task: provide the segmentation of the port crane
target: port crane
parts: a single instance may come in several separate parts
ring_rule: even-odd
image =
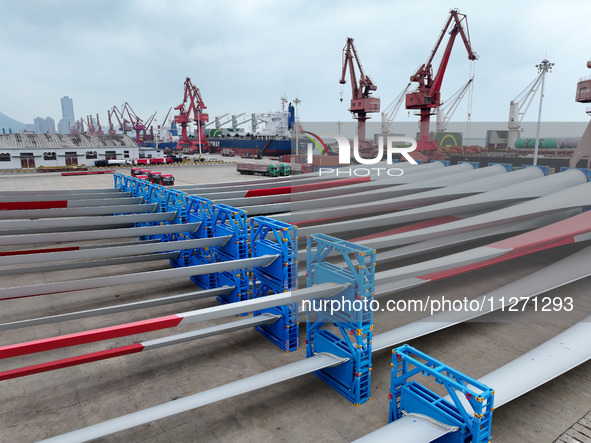
[[[192,84],[191,80],[188,76],[184,83],[184,98],[182,103],[174,109],[179,111],[179,115],[174,117],[176,123],[182,125],[181,138],[178,143],[179,148],[185,151],[193,152],[198,150],[200,155],[205,150],[209,150],[209,145],[203,133],[203,124],[208,122],[209,118],[208,114],[203,112],[206,107],[201,96],[199,89]],[[197,140],[189,140],[187,133],[187,126],[193,114],[193,119],[197,124]],[[188,109],[184,108],[188,101]]]
[[[408,83],[403,91],[382,111],[381,116],[381,123],[382,133],[386,134],[390,132],[390,127],[401,106],[405,99],[405,96],[411,87],[411,83]]]
[[[96,134],[96,129],[94,125],[92,116],[90,115],[88,115],[86,119],[87,131],[88,134],[92,135]]]
[[[577,167],[579,160],[586,160],[586,167],[589,169],[591,161],[591,120],[585,130],[569,162],[569,167]],[[591,103],[591,77],[585,77],[578,80],[576,92],[575,101],[581,103]],[[591,108],[587,107],[585,112],[591,116]],[[591,60],[588,60],[586,66],[591,69]]]
[[[132,130],[132,126],[128,123],[130,123],[125,117],[123,113],[123,105],[121,111],[117,106],[113,106],[113,108],[108,111],[109,125],[109,134],[116,134],[116,131],[113,126],[112,117],[114,115],[119,125],[119,129],[123,134],[127,134],[127,132]]]
[[[96,134],[101,135],[105,134],[104,133],[103,128],[100,123],[99,115],[97,112],[96,117],[97,127]]]
[[[83,134],[84,132],[84,121],[82,117],[80,120],[76,120],[75,122],[76,122],[74,126],[70,128],[70,134]]]
[[[156,112],[149,117],[146,123],[137,115],[129,104],[126,101],[122,107],[121,113],[124,117],[126,113],[132,126],[132,128],[136,133],[135,139],[136,143],[141,145],[145,141],[149,140],[153,140],[153,128],[151,125],[156,114]],[[146,132],[146,128],[150,128],[150,132],[149,134]]]
[[[108,119],[109,125],[108,134],[116,134],[116,130],[114,128],[112,120],[112,115],[113,111],[111,110],[107,110]]]
[[[417,151],[426,158],[437,159],[441,157],[436,144],[430,140],[429,133],[430,117],[433,111],[441,106],[440,90],[455,40],[458,34],[462,39],[468,54],[468,60],[477,60],[477,55],[472,49],[467,23],[466,15],[461,13],[456,9],[452,9],[449,16],[427,61],[419,67],[415,74],[410,77],[410,81],[418,83],[418,89],[406,94],[406,109],[417,109],[420,115],[419,136]],[[449,39],[443,53],[441,61],[436,74],[433,76],[433,60],[447,32]]]
[[[355,47],[353,38],[347,38],[347,42],[343,50],[342,74],[339,83],[342,85],[346,83],[347,68],[349,70],[352,92],[352,96],[349,111],[353,114],[353,118],[358,120],[357,132],[359,143],[359,152],[362,153],[371,149],[373,143],[365,140],[366,124],[366,120],[371,118],[366,114],[380,112],[380,98],[371,96],[372,92],[377,90],[377,85],[373,83],[369,76],[364,73],[363,68]],[[355,65],[357,66],[359,81],[356,76]],[[341,94],[341,101],[343,100]]]
[[[448,100],[444,101],[436,111],[436,132],[445,132],[447,125],[473,82],[473,78],[472,76],[465,85],[453,94]]]
[[[522,130],[521,123],[531,104],[538,90],[542,84],[546,73],[549,72],[554,64],[547,61],[549,60],[544,60],[538,65],[536,65],[539,71],[536,77],[517,97],[510,102],[510,106],[508,128],[507,150],[512,150],[516,148],[516,143],[520,136]],[[545,66],[545,68],[541,68],[541,66]]]

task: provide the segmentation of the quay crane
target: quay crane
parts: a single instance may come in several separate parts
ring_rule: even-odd
[[[401,93],[382,111],[381,115],[382,119],[381,124],[382,133],[387,135],[390,131],[390,127],[402,104],[404,102],[405,96],[410,89],[411,83],[408,83]]]
[[[460,35],[467,51],[469,60],[477,60],[477,54],[472,50],[467,23],[466,14],[460,14],[457,9],[452,9],[449,16],[427,61],[419,67],[415,74],[410,77],[410,81],[418,83],[418,89],[406,94],[406,109],[419,109],[420,121],[420,133],[417,150],[426,159],[438,159],[442,157],[438,150],[436,143],[430,140],[429,133],[430,117],[434,110],[441,106],[440,91],[447,66],[456,37]],[[433,59],[447,32],[449,39],[445,48],[437,73],[433,76]]]
[[[470,86],[472,85],[474,79],[472,76],[464,86],[457,91],[437,109],[436,114],[436,132],[445,132],[447,128],[447,125],[463,99]]]
[[[508,128],[507,150],[514,150],[516,143],[520,136],[522,130],[521,123],[533,100],[538,90],[543,83],[545,74],[550,71],[554,64],[547,61],[549,60],[543,60],[540,64],[535,66],[538,68],[538,74],[534,80],[514,99],[510,102],[510,106]],[[543,95],[543,89],[541,94]]]
[[[123,116],[127,115],[131,124],[133,129],[136,133],[135,141],[140,145],[142,145],[144,141],[153,140],[153,127],[151,127],[152,122],[156,114],[156,112],[150,117],[146,123],[134,112],[130,105],[126,102],[123,106],[121,112]],[[150,132],[148,135],[146,132],[146,128],[150,127]]]
[[[359,143],[359,152],[362,153],[372,149],[373,143],[365,140],[366,120],[370,118],[366,114],[380,112],[380,98],[371,96],[372,92],[377,90],[377,86],[371,81],[370,77],[365,74],[353,42],[354,38],[347,38],[347,42],[343,50],[343,55],[342,74],[339,83],[346,84],[346,75],[347,69],[349,69],[352,92],[351,104],[349,110],[358,122],[357,132]],[[359,81],[357,81],[357,76],[355,70],[355,63],[359,72]],[[343,100],[341,94],[341,101]]]
[[[200,155],[204,151],[209,150],[209,145],[203,133],[203,124],[209,122],[209,115],[203,111],[206,107],[201,96],[199,89],[192,84],[191,80],[188,76],[184,83],[184,98],[182,103],[174,108],[180,112],[174,119],[176,123],[181,125],[181,138],[178,143],[179,148],[186,152],[193,152],[198,150]],[[189,140],[187,133],[187,126],[191,118],[193,114],[193,119],[197,124],[197,140]],[[185,109],[185,104],[189,101],[188,109]]]

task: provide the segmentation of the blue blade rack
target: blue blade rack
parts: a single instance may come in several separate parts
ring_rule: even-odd
[[[336,367],[324,369],[314,372],[317,376],[353,403],[359,405],[369,400],[372,365],[371,361],[373,326],[373,313],[371,309],[374,299],[375,267],[376,251],[362,246],[323,234],[316,234],[307,237],[307,286],[328,282],[349,283],[350,287],[336,295],[316,302],[324,304],[324,308],[315,308],[314,301],[307,305],[306,356],[310,357],[319,352],[327,352],[350,360]],[[344,269],[326,261],[329,255],[339,253],[348,266]],[[341,308],[334,312],[329,312],[325,306],[336,306],[337,302]],[[323,327],[331,324],[336,328],[335,333]]]
[[[252,272],[252,292],[253,298],[263,297],[271,293],[279,293],[297,289],[298,264],[297,259],[297,243],[298,239],[296,226],[266,217],[254,217],[250,219],[251,225],[250,241],[252,257],[268,254],[280,255],[275,261],[265,268],[254,268]],[[293,352],[299,348],[299,333],[298,306],[296,302],[291,304],[255,311],[254,315],[269,313],[282,316],[278,320],[269,325],[255,326],[256,330],[286,352]]]
[[[213,210],[213,236],[218,237],[230,235],[232,237],[225,244],[214,248],[213,255],[219,261],[228,261],[248,258],[248,233],[249,229],[246,211],[222,204],[214,204],[212,208]],[[223,304],[246,300],[249,298],[249,270],[245,268],[231,271],[225,271],[217,274],[217,286],[233,286],[234,290],[227,294],[218,296],[217,300]]]
[[[490,441],[494,398],[494,393],[492,389],[418,350],[406,344],[393,350],[390,395],[389,421],[391,422],[402,417],[404,413],[422,414],[450,426],[457,426],[459,430],[436,439],[438,443],[484,443]],[[408,381],[409,378],[422,373],[425,377],[433,376],[437,382],[445,387],[452,401],[446,400],[420,384],[416,380]],[[460,400],[458,393],[466,400]],[[471,410],[466,409],[467,402]]]
[[[192,195],[187,197],[187,221],[190,223],[200,222],[200,226],[196,232],[190,235],[193,238],[210,238],[214,236],[213,227],[214,222],[213,211],[213,201]],[[189,265],[194,265],[212,263],[218,260],[213,256],[213,250],[207,247],[194,251],[189,258]],[[205,274],[207,275],[192,276],[191,280],[204,289],[211,289],[217,287],[217,274]]]

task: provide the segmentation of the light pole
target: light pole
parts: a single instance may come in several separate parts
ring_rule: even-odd
[[[546,58],[539,64],[535,66],[538,68],[538,73],[542,74],[541,90],[539,106],[538,118],[536,132],[536,137],[534,154],[533,165],[537,165],[538,154],[539,150],[539,139],[540,125],[542,110],[542,106],[544,94],[545,73],[550,72],[555,63],[550,63]]]
[[[202,155],[201,144],[201,111],[200,109],[197,115],[197,125],[198,139],[199,153],[199,157],[200,159]]]
[[[295,107],[295,114],[294,118],[295,124],[295,133],[296,155],[299,155],[299,133],[298,110],[298,106],[301,102],[301,100],[300,99],[296,97],[294,101]]]

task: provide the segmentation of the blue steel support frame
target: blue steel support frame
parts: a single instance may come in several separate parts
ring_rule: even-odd
[[[158,185],[162,189],[163,205],[165,212],[176,212],[176,216],[172,223],[177,224],[187,223],[188,219],[188,209],[187,194],[181,191],[171,189]]]
[[[511,172],[513,168],[512,164],[508,163],[490,162],[489,162],[487,166],[489,166],[493,165],[498,164],[504,167],[509,172]]]
[[[248,235],[249,229],[247,215],[245,211],[227,205],[219,204],[214,204],[212,208],[213,210],[213,236],[218,237],[230,235],[230,240],[223,245],[214,247],[212,255],[219,261],[228,261],[248,258],[249,253],[248,248]],[[228,294],[218,296],[217,300],[223,304],[246,300],[249,298],[249,269],[245,268],[231,271],[225,271],[217,274],[216,278],[217,282],[217,286],[233,286],[234,290]]]
[[[328,282],[349,283],[349,288],[330,298],[312,301],[305,305],[307,318],[306,353],[308,358],[319,352],[327,352],[342,357],[347,357],[349,361],[336,367],[315,371],[316,375],[353,403],[359,405],[369,400],[372,365],[371,361],[373,328],[373,312],[371,308],[374,300],[375,269],[376,251],[362,246],[323,234],[308,235],[307,244],[307,286]],[[333,253],[340,254],[348,266],[344,270],[324,260]],[[335,332],[323,327],[331,324]]]
[[[120,173],[115,173],[114,176],[114,187],[122,191],[127,191],[132,190],[127,186],[128,180],[126,179],[130,178],[134,178],[133,177],[127,176]]]
[[[164,196],[165,188],[159,185],[151,184],[135,179],[137,183],[136,188],[141,190],[143,194],[145,203],[157,204],[157,208],[156,212],[167,212],[165,207]],[[145,236],[139,236],[140,240],[154,240],[167,241],[169,236],[158,235],[149,235]],[[137,225],[146,226],[154,226],[162,223],[160,222],[151,222],[149,223],[142,223]]]
[[[561,167],[559,172],[562,172],[571,169],[575,169],[580,171],[584,173],[587,179],[587,182],[591,181],[591,169],[583,168],[582,168]],[[582,211],[585,212],[591,210],[591,206],[586,206],[582,208]]]
[[[210,238],[214,236],[214,218],[213,201],[200,197],[191,195],[187,197],[187,223],[201,222],[199,229],[195,233],[191,234],[191,238]],[[190,265],[196,265],[216,262],[217,260],[212,249],[206,247],[196,251],[189,257]],[[210,289],[218,287],[217,274],[208,274],[204,275],[190,277],[192,281],[204,289]]]
[[[560,169],[560,173],[561,172],[571,169],[575,169],[580,171],[584,173],[587,178],[588,183],[590,180],[591,182],[591,169],[583,168],[577,168],[565,167],[561,167]]]
[[[521,169],[525,169],[531,167],[535,167],[540,168],[546,177],[549,174],[550,170],[549,166],[535,165],[523,164],[525,165],[522,165]]]
[[[210,200],[195,196],[188,196],[186,202],[186,222],[201,222],[201,227],[190,237],[197,238],[210,238],[230,235],[231,238],[223,245],[192,250],[187,258],[188,265],[197,265],[248,258],[248,226],[247,215],[245,211],[221,204],[216,205]],[[248,299],[249,293],[249,269],[240,269],[238,270],[194,276],[190,277],[192,281],[204,289],[210,289],[225,285],[233,286],[234,290],[230,293],[217,298],[220,303],[224,304]]]
[[[467,161],[458,161],[457,164],[459,164],[468,163],[472,165],[474,169],[478,169],[480,167],[480,163],[479,162]]]
[[[487,386],[471,378],[418,350],[406,344],[393,350],[391,380],[389,418],[390,422],[402,417],[403,413],[416,413],[425,415],[445,424],[460,427],[458,431],[439,438],[437,443],[484,443],[490,441],[494,398],[494,391]],[[414,380],[409,382],[408,378],[421,374],[426,377],[433,376],[437,382],[445,387],[452,401],[447,401]],[[472,410],[468,411],[466,407],[459,398],[458,393],[464,397]]]
[[[214,222],[213,205],[213,201],[208,199],[192,195],[187,197],[187,222],[191,223],[198,222],[202,222],[199,228],[193,236],[196,238],[209,238],[213,236],[213,226]]]
[[[251,256],[255,257],[267,254],[280,255],[273,263],[264,268],[253,268],[252,273],[252,297],[256,298],[297,289],[298,262],[297,257],[297,243],[298,239],[296,226],[266,217],[254,217],[250,219],[251,225],[250,241],[251,245]],[[256,330],[287,353],[299,349],[299,335],[298,306],[296,302],[291,304],[255,311],[254,315],[269,313],[282,316],[281,318],[269,325],[255,326]]]

